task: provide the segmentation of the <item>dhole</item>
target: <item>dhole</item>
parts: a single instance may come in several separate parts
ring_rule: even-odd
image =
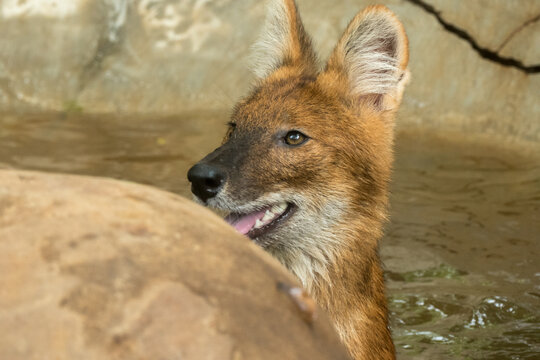
[[[188,177],[192,184],[192,191],[200,201],[209,206],[230,212],[225,220],[273,255],[298,277],[308,291],[330,315],[340,336],[355,359],[393,359],[395,351],[388,327],[388,318],[382,271],[378,253],[378,244],[387,212],[387,188],[392,165],[393,122],[408,76],[408,41],[402,25],[393,13],[384,6],[372,6],[357,14],[349,24],[325,66],[320,69],[309,37],[306,33],[293,0],[276,0],[271,2],[264,34],[257,46],[258,60],[254,70],[259,80],[251,93],[235,106],[223,144],[189,170]]]

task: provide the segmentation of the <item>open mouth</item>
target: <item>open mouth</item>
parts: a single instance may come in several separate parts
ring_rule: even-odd
[[[254,239],[263,235],[270,231],[280,224],[292,215],[296,207],[290,203],[283,202],[278,204],[272,205],[256,211],[247,214],[233,213],[230,214],[224,219],[230,224],[240,233]]]

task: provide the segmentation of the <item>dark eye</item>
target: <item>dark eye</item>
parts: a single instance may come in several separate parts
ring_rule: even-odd
[[[302,144],[308,140],[308,137],[302,133],[298,131],[292,130],[294,131],[290,131],[285,135],[284,140],[287,145],[292,146],[298,146]]]

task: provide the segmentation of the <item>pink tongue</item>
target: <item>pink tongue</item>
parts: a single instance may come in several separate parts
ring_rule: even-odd
[[[244,215],[239,218],[235,218],[235,219],[229,216],[224,219],[230,224],[240,233],[245,235],[253,228],[257,220],[262,218],[264,215],[266,210],[260,210],[262,211],[255,212],[250,214]]]

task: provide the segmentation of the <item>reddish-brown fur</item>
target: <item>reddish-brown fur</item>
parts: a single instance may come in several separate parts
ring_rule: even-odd
[[[382,6],[369,7],[353,19],[324,69],[319,72],[309,38],[304,31],[293,0],[284,0],[290,27],[286,46],[278,65],[258,83],[252,94],[237,105],[232,116],[234,131],[230,131],[222,147],[204,161],[212,161],[228,167],[229,174],[226,186],[222,191],[233,204],[249,203],[273,194],[298,199],[298,211],[281,227],[257,242],[297,275],[320,306],[330,314],[341,337],[355,359],[394,359],[394,348],[389,329],[383,278],[378,252],[378,242],[382,235],[382,226],[386,219],[387,189],[392,164],[393,118],[400,101],[407,74],[408,44],[402,25],[388,9]],[[345,53],[357,28],[362,27],[370,16],[390,25],[392,39],[382,45],[395,57],[399,73],[393,92],[383,94],[366,92],[358,94],[353,92]],[[278,141],[279,136],[291,129],[302,131],[310,138],[303,146],[289,148]],[[225,200],[210,205],[224,208]],[[310,247],[322,247],[320,251],[309,252]]]

